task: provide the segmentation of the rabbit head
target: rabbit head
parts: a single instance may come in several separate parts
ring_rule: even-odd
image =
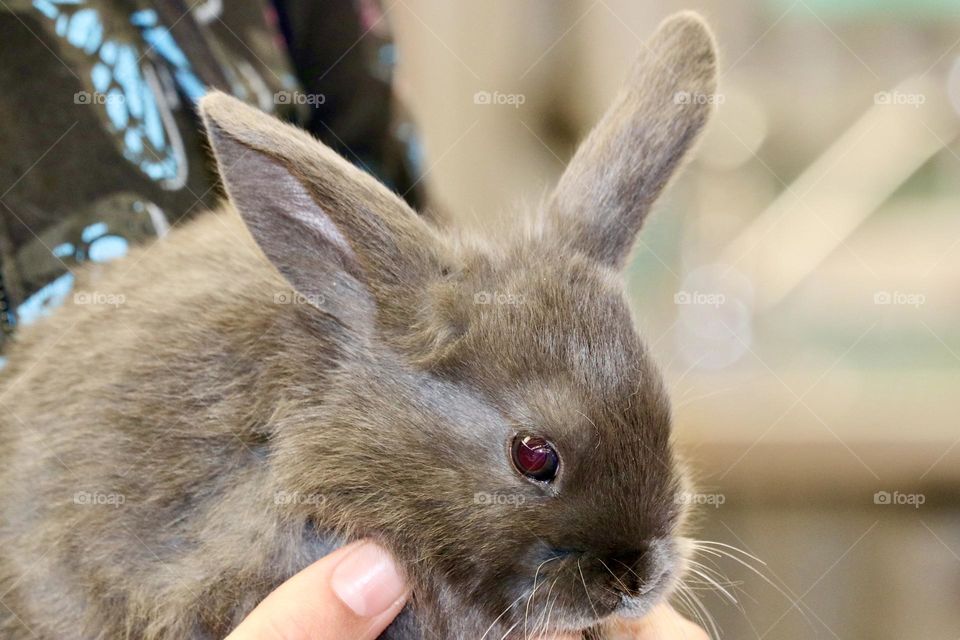
[[[218,93],[203,99],[201,109],[229,197],[267,258],[315,313],[334,319],[344,335],[330,390],[313,410],[298,410],[278,419],[272,457],[289,489],[323,494],[322,504],[301,505],[305,516],[322,528],[378,537],[401,558],[413,582],[419,617],[454,637],[457,629],[515,629],[587,629],[610,615],[641,615],[669,592],[684,564],[676,536],[685,512],[678,497],[684,483],[670,444],[670,407],[661,379],[636,330],[626,303],[620,274],[646,215],[707,120],[715,84],[715,47],[708,29],[695,15],[681,14],[666,21],[644,47],[616,101],[576,153],[555,190],[540,209],[499,240],[465,237],[421,218],[390,191],[309,136]]]

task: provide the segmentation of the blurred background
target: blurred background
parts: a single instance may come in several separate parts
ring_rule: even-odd
[[[384,5],[398,42],[397,88],[423,132],[425,180],[434,202],[467,224],[487,224],[538,198],[557,178],[576,145],[609,104],[637,48],[662,18],[682,8],[700,11],[714,28],[722,55],[716,114],[691,163],[657,206],[629,269],[629,290],[639,323],[673,387],[677,435],[699,478],[698,536],[738,547],[766,564],[742,556],[762,577],[729,558],[700,557],[737,604],[695,575],[691,583],[726,638],[957,639],[960,634],[960,295],[960,7],[956,0],[488,0],[471,4],[435,0],[400,0]]]
[[[219,200],[190,104],[212,86],[301,124],[418,205],[425,200],[468,225],[495,225],[551,188],[576,146],[608,105],[641,43],[669,13],[698,10],[714,28],[722,57],[715,115],[687,168],[658,203],[627,272],[636,317],[672,387],[677,438],[698,479],[696,535],[730,556],[701,555],[689,584],[713,620],[702,619],[715,637],[769,639],[957,640],[960,636],[960,155],[960,0],[392,0],[240,1],[0,0],[0,116],[17,125],[0,128],[0,340],[69,299],[74,266],[113,260]],[[390,119],[391,72],[394,89],[413,116]]]

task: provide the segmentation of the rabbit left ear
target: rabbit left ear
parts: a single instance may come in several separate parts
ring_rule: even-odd
[[[716,53],[713,38],[707,25],[695,13],[681,13],[667,19],[645,45],[614,105],[610,108],[579,148],[559,182],[551,199],[548,213],[558,228],[559,240],[611,266],[622,266],[651,207],[708,119],[716,87]]]
[[[369,326],[375,320],[396,325],[406,325],[425,280],[438,270],[442,247],[432,229],[394,193],[301,130],[285,124],[223,93],[213,93],[203,98],[199,106],[228,195],[267,258],[308,301],[355,326]]]

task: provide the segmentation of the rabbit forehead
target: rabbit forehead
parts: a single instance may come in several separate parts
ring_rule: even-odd
[[[514,421],[588,434],[595,427],[610,435],[646,426],[663,432],[669,428],[669,403],[659,374],[635,326],[618,277],[591,261],[527,248],[503,259],[473,266],[456,286],[462,306],[466,308],[463,333],[445,356],[457,375],[470,380],[503,402]]]
[[[465,301],[469,307],[464,342],[484,364],[500,369],[511,378],[565,374],[574,379],[595,380],[608,387],[617,385],[644,358],[645,350],[637,332],[619,280],[610,271],[575,256],[558,256],[547,251],[518,250],[513,256],[470,275],[462,284]]]

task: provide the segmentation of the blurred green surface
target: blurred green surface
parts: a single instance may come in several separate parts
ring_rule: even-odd
[[[786,9],[801,3],[809,9],[814,11],[823,16],[835,15],[859,15],[873,13],[883,13],[922,18],[931,17],[954,16],[960,15],[960,3],[956,0],[799,0],[773,0],[774,5]]]

